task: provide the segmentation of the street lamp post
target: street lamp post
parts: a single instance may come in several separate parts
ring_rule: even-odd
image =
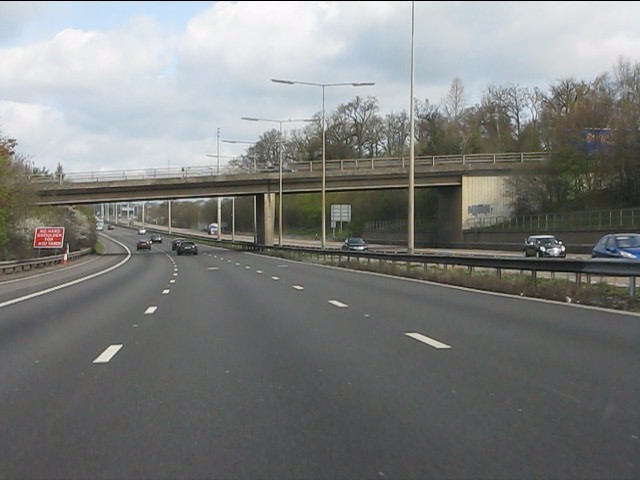
[[[415,147],[414,106],[414,32],[415,28],[414,13],[414,2],[412,2],[412,17],[411,40],[410,71],[410,133],[409,156],[410,161],[409,174],[408,217],[408,225],[407,254],[413,254],[415,245],[415,155],[414,151]]]
[[[220,128],[217,128],[217,175],[221,174],[220,173]]]
[[[217,224],[218,222],[217,238],[220,242],[221,238],[222,225],[221,218],[221,199],[218,195],[217,200]],[[219,176],[220,170],[219,172],[220,160],[220,128],[217,128],[217,175]]]
[[[352,82],[330,83],[319,83],[299,81],[294,81],[278,79],[272,79],[272,82],[290,85],[298,84],[302,85],[317,86],[322,88],[322,173],[322,223],[321,230],[322,234],[321,239],[321,248],[325,250],[326,240],[326,156],[325,113],[325,87],[342,86],[351,86],[355,87],[366,86],[371,86],[375,84],[374,82]]]
[[[282,154],[283,150],[283,123],[298,122],[311,122],[315,119],[294,119],[278,120],[262,118],[246,117],[241,117],[243,120],[259,122],[259,121],[266,122],[278,123],[280,128],[279,133],[279,196],[279,217],[279,246],[283,246],[283,173],[282,169],[283,165],[283,158]]]
[[[254,243],[257,243],[257,214],[256,197],[254,194],[253,199],[253,217],[254,239]],[[235,237],[235,197],[233,197],[232,202],[232,241]],[[235,140],[224,140],[223,138],[222,142],[226,143],[237,144],[247,144],[254,145],[255,142]],[[254,164],[255,162],[255,156],[254,158]]]
[[[255,145],[256,142],[237,140],[231,140],[223,139],[222,141],[223,143],[238,144],[242,144]],[[254,156],[246,156],[246,158],[254,159],[253,160],[253,166],[255,172],[257,170],[256,161],[256,157]],[[234,157],[232,158],[238,158],[236,157],[238,156]]]

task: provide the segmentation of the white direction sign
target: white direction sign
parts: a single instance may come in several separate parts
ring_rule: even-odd
[[[350,222],[351,216],[351,205],[346,205],[333,204],[331,207],[331,222]]]

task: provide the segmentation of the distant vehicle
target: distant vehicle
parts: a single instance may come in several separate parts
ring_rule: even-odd
[[[219,227],[217,223],[210,223],[207,228],[209,235],[218,235],[219,229]]]
[[[150,236],[150,239],[152,243],[162,243],[162,237],[160,234],[156,233],[152,233]]]
[[[136,250],[151,250],[152,243],[150,239],[139,239],[136,244]]]
[[[104,222],[102,221],[97,221],[96,224],[96,231],[103,231],[104,229]]]
[[[368,251],[368,246],[364,240],[359,237],[349,237],[343,242],[342,246],[342,250],[353,251]]]
[[[176,238],[171,242],[172,248],[172,250],[176,251],[180,243],[186,240],[185,238]]]
[[[185,240],[180,242],[177,248],[177,255],[185,255],[189,254],[198,255],[198,248],[196,244],[192,241]]]
[[[144,227],[140,227],[138,230],[138,234],[143,235],[145,235],[147,233],[147,229]]]
[[[114,230],[115,228],[116,227],[112,224],[109,224],[108,226],[108,230]]]
[[[544,234],[546,235],[530,235],[525,241],[523,249],[523,253],[524,257],[529,257],[533,256],[540,257],[553,257],[566,258],[566,246],[553,235]]]
[[[613,258],[635,260],[640,260],[640,234],[634,233],[618,233],[616,234],[609,234],[605,235],[597,242],[592,251],[592,258]]]

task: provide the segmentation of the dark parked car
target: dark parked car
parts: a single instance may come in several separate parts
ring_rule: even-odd
[[[108,226],[108,230],[114,230],[115,228],[116,227],[112,224],[109,224]]]
[[[177,255],[187,255],[189,254],[198,255],[198,246],[192,241],[184,240],[177,246]]]
[[[156,233],[152,233],[150,236],[150,239],[152,243],[162,243],[162,237],[160,234]]]
[[[358,237],[349,237],[343,242],[342,246],[342,250],[355,251],[368,251],[368,246],[362,238]]]
[[[183,238],[177,238],[173,239],[171,244],[172,246],[172,250],[176,250],[181,242],[185,241],[185,239]]]
[[[592,258],[614,258],[636,260],[640,260],[640,234],[634,233],[619,233],[617,234],[607,234],[602,237],[593,248],[592,253]]]
[[[140,239],[137,241],[136,248],[138,250],[151,250],[151,247],[152,243],[150,239]]]
[[[554,235],[530,235],[525,241],[523,252],[525,257],[535,256],[538,257],[553,257],[566,258],[566,248],[560,240],[556,239]]]

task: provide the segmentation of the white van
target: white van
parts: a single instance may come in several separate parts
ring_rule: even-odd
[[[210,223],[208,226],[207,230],[210,235],[218,235],[219,229],[218,224],[216,223]]]

